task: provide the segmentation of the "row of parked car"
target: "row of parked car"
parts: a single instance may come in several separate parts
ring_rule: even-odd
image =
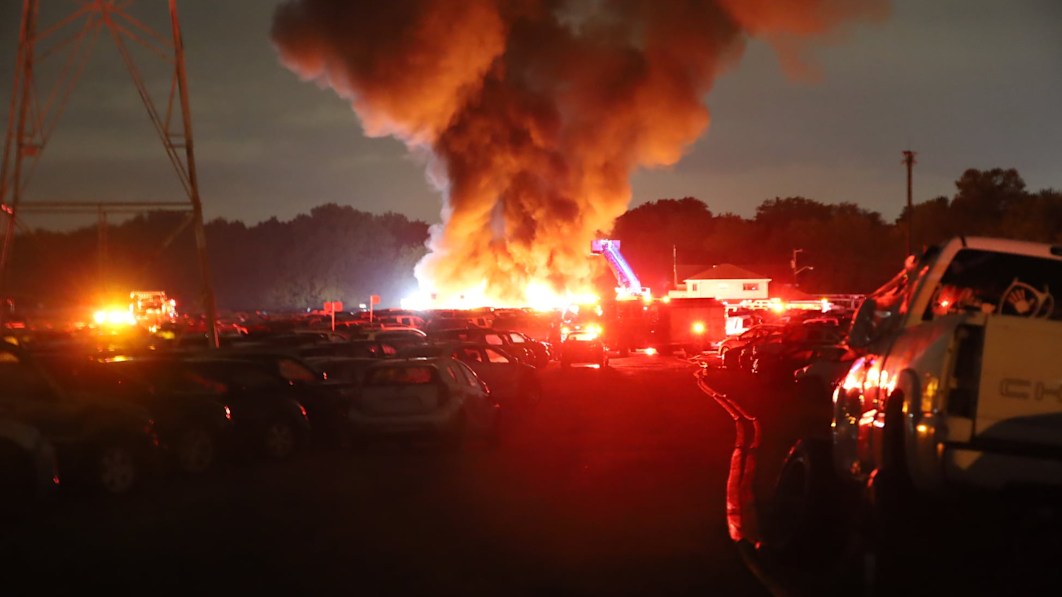
[[[386,329],[345,341],[311,332],[262,336],[210,350],[174,344],[134,350],[66,343],[0,342],[0,500],[25,504],[60,493],[124,494],[157,475],[202,475],[227,460],[286,459],[302,449],[355,447],[380,437],[431,437],[453,447],[473,438],[496,444],[543,395],[538,368],[553,359],[549,346],[515,332],[472,330],[429,336],[420,331]]]
[[[814,375],[821,376],[820,368],[827,367],[831,363],[838,364],[835,369],[840,370],[846,362],[850,363],[855,356],[846,343],[849,322],[845,318],[831,317],[814,317],[785,322],[764,323],[756,325],[737,335],[726,338],[719,346],[719,356],[724,367],[753,373],[769,382],[790,382],[801,379],[809,374],[808,367],[815,367]],[[830,373],[826,377],[835,378],[836,374]]]

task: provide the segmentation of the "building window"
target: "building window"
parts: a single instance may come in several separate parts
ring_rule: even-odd
[[[693,292],[697,292],[698,290],[698,283],[694,282],[691,285],[691,291]]]
[[[751,283],[745,282],[747,283],[743,283],[743,291],[759,291],[759,283]]]

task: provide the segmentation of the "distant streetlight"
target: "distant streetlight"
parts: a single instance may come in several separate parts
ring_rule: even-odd
[[[797,255],[805,250],[801,249],[793,249],[792,253],[792,257],[790,261],[790,265],[792,273],[794,286],[799,286],[798,279],[798,275],[804,271],[809,270],[813,270],[814,266],[803,266],[798,268]]]

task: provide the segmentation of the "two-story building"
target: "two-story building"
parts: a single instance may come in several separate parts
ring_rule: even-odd
[[[719,264],[694,274],[683,280],[684,288],[670,291],[669,296],[673,298],[710,298],[734,304],[744,300],[765,300],[769,297],[768,288],[771,279],[732,264]]]

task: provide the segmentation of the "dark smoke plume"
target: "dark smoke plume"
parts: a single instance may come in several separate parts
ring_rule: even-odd
[[[462,294],[470,299],[517,305],[588,290],[597,262],[586,259],[590,240],[625,211],[630,201],[629,177],[634,168],[673,165],[710,123],[704,100],[720,70],[737,62],[749,37],[768,39],[791,70],[799,69],[802,43],[836,33],[842,25],[858,19],[884,17],[888,0],[288,0],[276,10],[272,36],[283,63],[303,78],[327,85],[350,101],[369,136],[395,135],[413,149],[431,151],[430,176],[444,193],[443,223],[433,229],[429,253],[416,269],[422,288],[446,300]]]

